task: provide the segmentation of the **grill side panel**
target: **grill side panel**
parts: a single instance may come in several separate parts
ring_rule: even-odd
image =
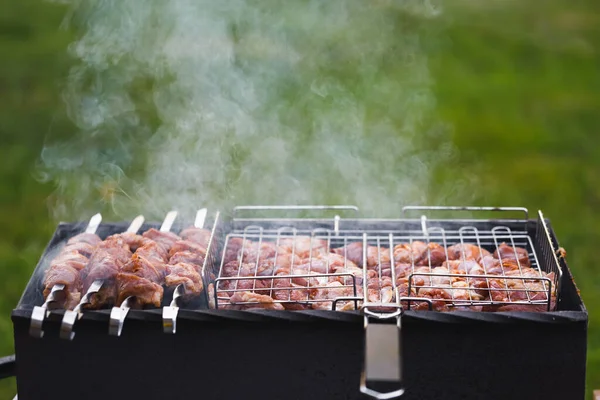
[[[229,399],[252,398],[277,399],[363,399],[358,390],[364,333],[360,315],[342,320],[311,318],[299,323],[261,317],[252,322],[241,319],[228,320],[216,316],[206,321],[181,320],[177,335],[163,335],[158,321],[131,320],[120,339],[106,335],[106,322],[83,321],[74,342],[61,341],[54,333],[57,329],[49,327],[47,337],[40,341],[27,335],[27,320],[15,317],[19,400],[45,399],[52,393],[66,399],[123,399],[208,398]],[[538,323],[515,320],[511,324],[474,320],[460,323],[426,320],[408,312],[403,319],[404,375],[407,391],[403,399],[466,399],[584,399],[586,320],[572,320],[568,323]]]

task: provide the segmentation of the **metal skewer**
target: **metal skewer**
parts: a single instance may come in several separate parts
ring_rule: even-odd
[[[163,307],[163,329],[165,333],[176,334],[176,321],[179,309],[178,304],[178,299],[187,293],[183,284],[179,284],[175,289],[173,293],[173,298],[169,306]],[[203,228],[205,223],[207,213],[207,209],[204,208],[197,211],[196,218],[195,217],[194,227],[199,228]]]
[[[60,337],[63,339],[73,340],[75,334],[73,330],[74,325],[77,320],[81,319],[82,315],[82,307],[90,303],[91,296],[96,293],[101,289],[105,282],[104,280],[100,279],[94,281],[77,306],[72,310],[67,310],[63,317],[60,330]],[[138,215],[131,223],[125,233],[137,233],[145,221],[143,215]]]
[[[65,299],[64,289],[65,291],[65,284],[58,284],[53,286],[45,302],[40,306],[35,306],[32,311],[30,327],[29,332],[32,337],[41,338],[45,335],[42,326],[45,318],[49,315],[51,310],[59,308],[58,302]],[[91,217],[85,230],[85,233],[95,233],[102,220],[102,214],[98,213]]]
[[[113,307],[110,315],[109,330],[109,334],[115,336],[120,336],[122,332],[124,321],[135,299],[135,296],[128,296],[119,307]],[[169,232],[177,216],[177,211],[170,211],[166,216],[159,230],[162,232]]]

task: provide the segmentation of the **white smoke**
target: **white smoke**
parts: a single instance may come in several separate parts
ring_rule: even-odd
[[[77,64],[70,73],[64,97],[70,116],[80,130],[75,140],[64,141],[49,139],[41,157],[43,172],[58,185],[51,206],[56,218],[76,219],[101,210],[125,219],[139,213],[159,218],[171,207],[188,213],[203,205],[224,210],[236,204],[356,204],[369,216],[395,216],[404,204],[443,203],[459,195],[460,180],[434,184],[433,173],[455,156],[448,127],[436,119],[433,84],[428,65],[427,46],[435,40],[436,24],[442,10],[426,0],[398,1],[220,1],[209,0],[147,1],[104,0],[90,3],[71,1],[70,26],[81,34],[69,49]]]

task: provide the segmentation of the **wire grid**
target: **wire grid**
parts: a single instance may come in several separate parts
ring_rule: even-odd
[[[244,309],[253,308],[296,309],[324,309],[341,310],[356,309],[363,305],[383,307],[392,303],[401,304],[407,308],[428,309],[431,302],[418,302],[415,298],[433,299],[434,309],[440,311],[462,310],[497,311],[517,309],[537,311],[550,310],[555,304],[559,274],[543,271],[530,236],[524,231],[514,231],[504,226],[497,226],[490,230],[480,230],[471,226],[465,226],[457,230],[446,230],[437,226],[419,231],[367,231],[355,230],[333,231],[328,229],[300,230],[289,226],[271,231],[260,226],[249,226],[226,236],[223,256],[234,238],[241,239],[243,244],[235,260],[237,267],[233,274],[224,272],[226,257],[222,257],[214,293],[216,307]],[[399,264],[394,258],[394,250],[400,246],[440,244],[444,253],[443,261],[450,263],[452,258],[448,254],[448,247],[458,244],[473,244],[492,253],[503,243],[512,247],[526,249],[530,267],[523,266],[515,249],[516,268],[509,274],[503,267],[500,274],[488,274],[485,261],[482,270],[472,274],[442,269],[440,263],[432,263],[431,248],[427,247],[424,262],[412,256],[408,268]],[[291,266],[288,275],[277,275],[275,267],[280,256],[280,243],[292,239]],[[330,267],[331,258],[326,259],[325,270],[313,271],[313,263],[332,251],[343,257],[343,264],[332,271]],[[261,249],[270,242],[276,250],[261,260],[261,252],[248,264],[242,255],[248,249]],[[309,237],[309,257],[303,259],[296,251],[297,241],[305,243]],[[258,294],[265,297],[251,296],[230,301],[235,292]],[[467,254],[463,252],[457,261],[467,261]],[[262,268],[260,263],[270,263],[273,268]],[[502,265],[505,261],[500,253],[497,261]],[[295,267],[303,265],[303,269],[294,272]],[[362,277],[356,268],[362,269]],[[322,253],[313,251],[325,249]]]
[[[275,230],[267,230],[259,226],[248,226],[243,231],[228,234],[225,240],[218,277],[215,281],[215,303],[217,307],[247,309],[262,303],[261,308],[312,309],[358,309],[362,296],[360,284],[363,277],[363,270],[342,255],[332,253],[330,249],[345,246],[353,240],[361,240],[361,236],[341,236],[328,229],[299,230],[291,227],[286,227]],[[228,261],[227,253],[237,238],[241,243],[234,260]],[[247,301],[232,299],[236,293],[243,294],[253,293],[264,297],[253,296]],[[268,307],[274,304],[283,305]]]

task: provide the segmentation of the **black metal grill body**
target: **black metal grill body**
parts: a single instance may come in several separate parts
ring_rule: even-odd
[[[365,399],[358,390],[364,351],[364,319],[360,312],[306,311],[251,311],[209,310],[204,303],[199,309],[179,311],[177,334],[171,335],[162,332],[161,310],[131,310],[121,337],[108,336],[109,310],[86,312],[76,327],[77,334],[73,342],[59,339],[58,332],[62,311],[53,311],[44,325],[45,335],[41,340],[28,335],[32,304],[26,300],[42,301],[39,282],[32,278],[18,307],[13,311],[19,400],[32,400],[60,397],[64,399],[166,399],[192,398],[219,399]],[[482,313],[465,311],[449,313],[406,311],[402,317],[403,375],[406,391],[402,399],[580,399],[584,399],[588,316],[566,263],[561,259],[562,274],[561,293],[557,311],[541,313],[514,312]],[[359,229],[394,227],[417,228],[419,221],[348,221],[343,222]],[[48,247],[53,247],[78,230],[75,225],[61,224]],[[125,225],[103,224],[99,231],[101,237],[125,229]],[[530,220],[517,226],[535,236],[536,221]],[[465,221],[456,220],[443,222],[447,227],[465,225]],[[495,222],[476,222],[483,228]],[[510,226],[518,223],[504,220],[501,224]],[[558,244],[550,226],[550,233],[557,248]],[[45,268],[44,260],[36,270]],[[222,234],[233,227],[223,227]]]

